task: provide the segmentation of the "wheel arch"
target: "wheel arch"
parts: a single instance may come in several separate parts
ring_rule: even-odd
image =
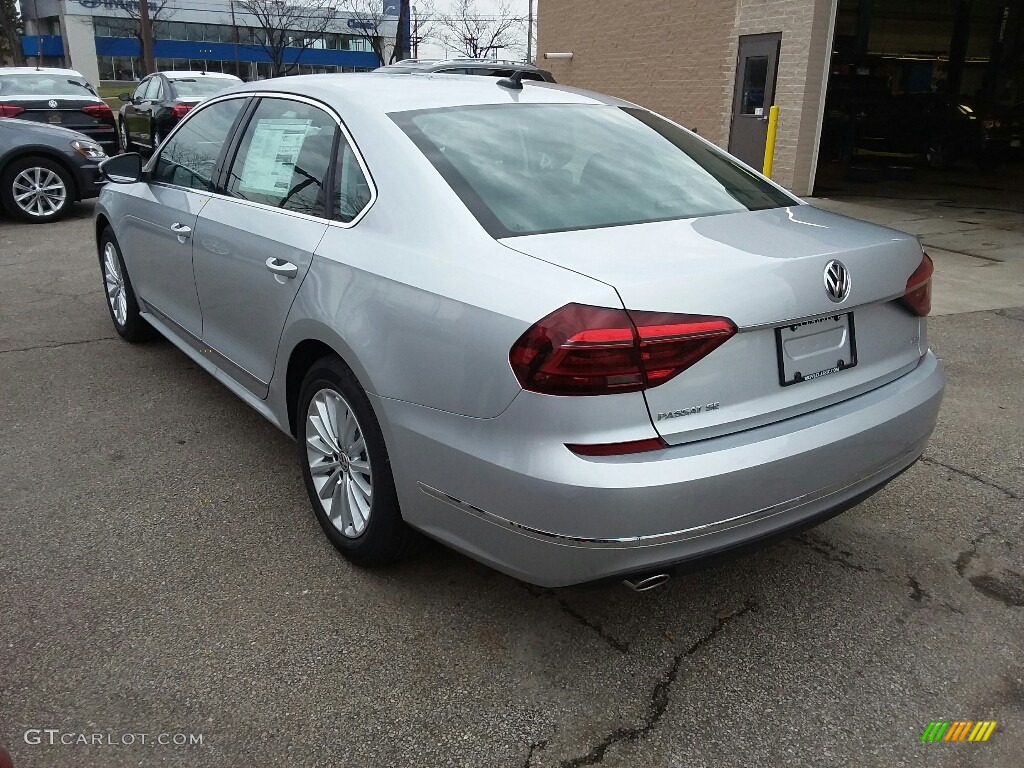
[[[289,433],[293,436],[297,436],[298,422],[298,400],[303,380],[310,369],[318,360],[330,356],[337,357],[347,369],[351,372],[365,392],[370,393],[364,372],[351,364],[351,353],[339,339],[328,343],[318,334],[305,336],[291,348],[285,370],[285,400],[287,408],[287,422]]]

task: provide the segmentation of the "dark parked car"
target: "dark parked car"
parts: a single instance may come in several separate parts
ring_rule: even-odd
[[[408,59],[380,68],[374,71],[393,74],[414,73],[429,73],[477,75],[505,78],[516,72],[523,72],[522,80],[556,82],[551,73],[528,63],[502,60],[476,59],[426,60]]]
[[[117,140],[115,118],[110,108],[99,96],[95,89],[79,72],[70,69],[23,67],[0,67],[0,117],[16,117],[21,119],[61,126],[82,133],[103,146],[108,155],[117,152]]]
[[[971,160],[983,168],[994,166],[1006,158],[1010,143],[1009,127],[1002,118],[982,113],[966,98],[928,92],[903,94],[881,103],[857,119],[857,147],[861,150],[922,156],[931,167],[940,168],[950,165],[963,158]]]
[[[97,165],[107,157],[102,146],[85,135],[59,126],[9,118],[0,120],[0,201],[10,214],[24,221],[38,223],[54,221],[65,215],[75,201],[96,197],[103,186]]]
[[[157,72],[143,80],[133,93],[121,93],[120,98],[124,103],[119,112],[120,140],[122,148],[127,152],[142,148],[152,151],[181,119],[201,101],[241,82],[239,78],[227,74],[185,71]]]

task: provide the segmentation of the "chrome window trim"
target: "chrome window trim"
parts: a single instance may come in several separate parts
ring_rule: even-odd
[[[334,109],[325,103],[301,95],[272,91],[246,91],[226,94],[214,97],[204,102],[176,125],[164,140],[164,148],[168,145],[178,131],[198,114],[214,104],[233,99],[268,98],[278,98],[303,103],[323,110],[334,120],[351,149],[368,183],[371,193],[370,200],[350,222],[343,222],[328,216],[316,216],[280,208],[253,201],[249,201],[216,192],[207,192],[164,182],[150,181],[149,184],[175,189],[179,189],[262,209],[322,223],[344,229],[354,228],[365,216],[378,200],[378,191],[376,183],[361,151],[344,122]],[[145,164],[144,171],[149,174],[155,167],[161,152],[156,154]]]

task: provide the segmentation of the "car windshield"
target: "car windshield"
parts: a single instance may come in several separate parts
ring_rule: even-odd
[[[51,97],[55,96],[96,98],[96,92],[84,79],[62,73],[34,73],[0,74],[0,97]]]
[[[239,82],[233,79],[225,78],[206,78],[189,78],[173,79],[172,82],[179,97],[205,97],[214,95]]]
[[[797,201],[694,136],[644,109],[597,105],[544,105],[480,106],[406,112],[391,115],[447,181],[492,236],[499,237],[614,226],[780,207]]]

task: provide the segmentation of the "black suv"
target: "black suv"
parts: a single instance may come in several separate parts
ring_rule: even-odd
[[[551,73],[524,62],[490,59],[463,59],[439,60],[407,59],[379,68],[374,71],[393,74],[422,73],[432,73],[489,76],[506,79],[516,72],[522,72],[522,80],[556,82]]]

